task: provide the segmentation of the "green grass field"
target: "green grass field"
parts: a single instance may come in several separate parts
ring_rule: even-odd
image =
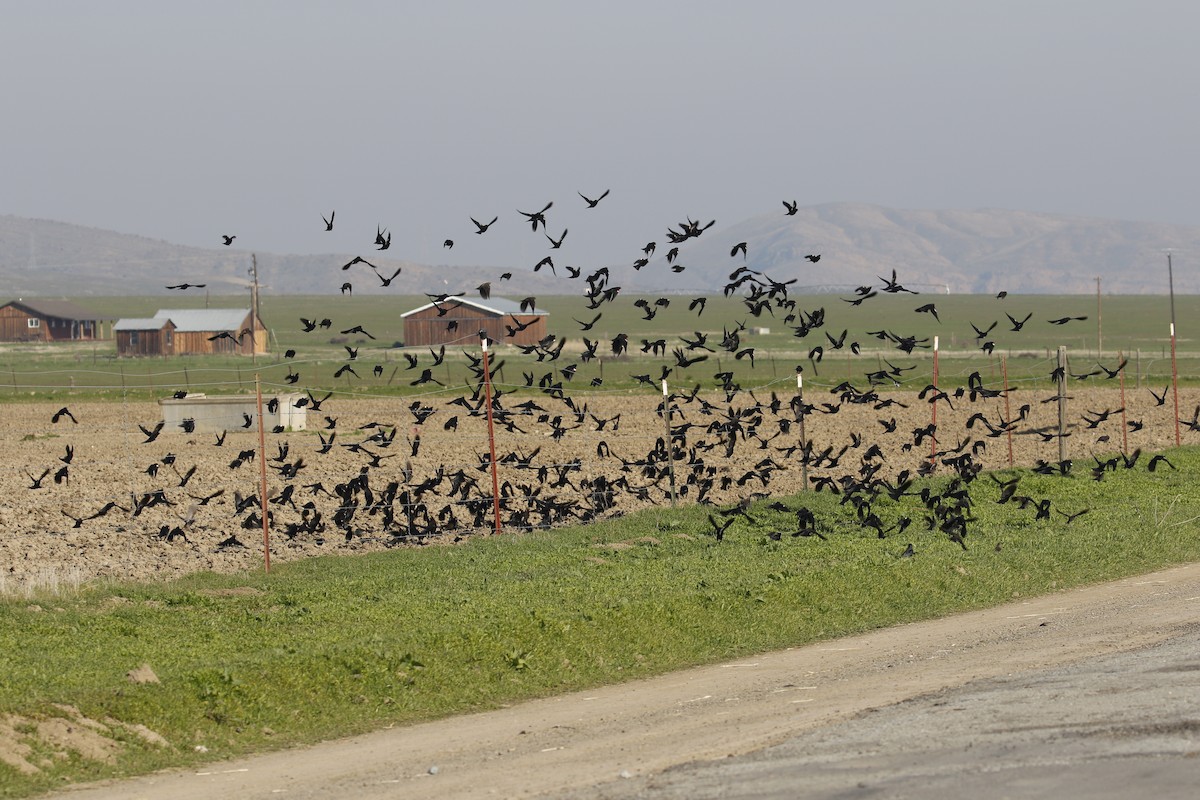
[[[687,311],[689,296],[670,297],[671,303],[648,322],[633,304],[637,297],[623,297],[599,310],[603,316],[588,336],[599,343],[598,358],[581,364],[582,335],[575,320],[590,321],[595,315],[578,296],[547,296],[536,301],[549,312],[548,329],[569,343],[558,362],[540,362],[511,348],[498,348],[495,358],[503,363],[496,382],[516,389],[549,373],[569,390],[586,391],[599,378],[602,390],[657,389],[662,366],[675,367],[670,350],[680,344],[678,337],[705,333],[713,350],[708,359],[685,370],[673,369],[670,382],[681,387],[718,385],[715,373],[732,370],[742,387],[791,387],[799,365],[811,385],[832,386],[846,379],[861,384],[865,374],[891,364],[917,367],[903,377],[906,387],[920,389],[932,380],[932,337],[940,338],[940,385],[959,386],[976,370],[992,384],[1000,383],[1003,358],[1012,384],[1048,381],[1059,345],[1066,347],[1071,366],[1085,373],[1098,362],[1115,367],[1119,352],[1129,359],[1126,380],[1160,386],[1171,378],[1167,299],[1154,296],[1104,297],[1103,301],[1103,352],[1099,354],[1096,297],[1075,295],[995,298],[965,295],[882,296],[852,308],[838,295],[798,297],[799,309],[826,308],[827,324],[800,340],[782,320],[750,317],[741,299],[712,296],[702,316]],[[101,397],[156,396],[179,389],[224,393],[252,390],[256,372],[269,392],[300,388],[360,395],[390,395],[439,390],[436,384],[412,387],[416,375],[394,345],[403,341],[402,312],[425,302],[425,297],[284,296],[263,298],[263,315],[272,336],[272,353],[252,358],[198,357],[117,360],[113,342],[33,348],[14,344],[0,348],[0,390],[13,398],[44,398],[66,390]],[[1189,321],[1200,317],[1200,296],[1177,297],[1179,374],[1185,385],[1200,382],[1200,350],[1186,329]],[[204,306],[204,297],[90,298],[79,300],[104,315],[146,316],[163,305]],[[432,376],[451,392],[460,393],[470,377],[462,351],[477,354],[475,338],[467,335]],[[737,359],[719,346],[723,333],[741,324],[770,330],[760,334],[742,333],[742,347],[754,347],[754,358]],[[928,341],[909,355],[866,332],[886,330]],[[299,318],[327,316],[335,321],[331,329],[304,333]],[[984,330],[997,321],[988,338],[996,343],[992,356],[980,351],[971,323]],[[611,340],[619,331],[629,334],[629,356],[612,359]],[[642,341],[667,340],[666,356],[643,353]],[[362,325],[374,338],[339,335],[342,326]],[[355,374],[335,375],[348,361],[347,347],[356,348]],[[913,310],[926,302],[935,302],[941,321]],[[243,297],[209,298],[212,307],[246,303]],[[1033,318],[1016,334],[1006,314]],[[846,347],[834,350],[825,335],[839,336],[847,330]],[[810,349],[820,344],[826,351],[820,364],[809,360]],[[433,359],[425,347],[410,351],[425,365]],[[570,380],[555,371],[576,363],[579,369]],[[1066,316],[1089,317],[1058,326],[1047,321]],[[861,355],[850,354],[849,343],[860,343]],[[282,357],[287,348],[297,351],[294,360]],[[651,378],[650,385],[634,379],[637,374]]]
[[[997,351],[1043,353],[1061,345],[1095,355],[1098,335],[1096,297],[1087,295],[1014,295],[1001,300],[983,295],[890,295],[875,297],[854,308],[842,300],[847,294],[794,296],[800,310],[825,308],[828,321],[825,329],[836,334],[845,329],[867,346],[866,330],[885,329],[925,338],[938,334],[944,351],[975,350],[973,323],[983,329],[993,321],[1000,322],[990,337],[997,342]],[[619,295],[616,301],[590,312],[583,297],[572,295],[537,296],[537,306],[548,311],[549,332],[577,340],[581,335],[574,320],[590,321],[598,311],[604,313],[591,338],[608,339],[623,331],[633,340],[701,331],[716,333],[740,323],[771,328],[771,333],[759,338],[764,349],[782,352],[808,351],[813,342],[795,340],[783,319],[750,316],[741,299],[710,296],[703,314],[687,311],[691,295],[668,296],[672,304],[648,322],[633,301],[650,295]],[[262,297],[262,315],[279,349],[322,345],[317,336],[302,333],[299,317],[327,316],[344,329],[359,323],[376,337],[376,347],[404,340],[400,314],[429,301],[425,296],[331,296],[282,295]],[[1166,296],[1103,296],[1101,312],[1104,353],[1144,351],[1145,356],[1162,355],[1169,346],[1169,306]],[[79,298],[75,301],[102,314],[132,317],[150,314],[162,307],[204,307],[205,299],[197,294],[175,297]],[[1189,321],[1200,318],[1200,296],[1176,296],[1176,310],[1180,351],[1196,349],[1196,334],[1188,331]],[[211,307],[247,306],[245,296],[209,298]],[[1012,333],[1006,312],[1020,319],[1030,312],[1034,316],[1020,333]],[[913,310],[927,302],[935,302],[941,322]],[[1066,316],[1088,316],[1087,320],[1054,327],[1048,321]]]

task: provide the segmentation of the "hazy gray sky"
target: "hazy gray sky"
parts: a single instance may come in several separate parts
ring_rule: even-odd
[[[1200,225],[1199,4],[1189,2],[905,0],[901,2],[423,2],[39,2],[0,2],[0,101],[4,119],[0,213],[54,219],[195,245],[216,246],[227,232],[245,249],[301,253],[370,252],[377,223],[393,232],[392,256],[433,263],[519,264],[542,257],[548,244],[517,215],[555,201],[548,217],[552,234],[569,227],[570,254],[581,263],[628,259],[685,215],[730,224],[796,199],[802,205],[851,200],[909,208],[1005,208]],[[501,217],[490,233],[477,237],[469,218],[488,219]],[[596,209],[586,210],[576,191],[592,196],[612,190]],[[335,232],[325,234],[320,216],[337,210]]]

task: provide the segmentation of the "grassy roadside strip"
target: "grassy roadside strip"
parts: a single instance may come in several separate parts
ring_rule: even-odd
[[[707,517],[713,508],[657,509],[594,525],[355,557],[321,558],[277,567],[270,575],[195,575],[168,583],[91,586],[71,595],[0,600],[0,756],[7,728],[39,772],[25,775],[0,758],[0,796],[21,797],[80,781],[142,773],[449,715],[942,615],[1200,559],[1200,500],[1193,488],[1200,473],[1200,447],[1168,452],[1175,469],[1146,470],[1148,458],[1093,481],[1083,460],[1067,478],[1006,470],[997,477],[1021,476],[1019,494],[1052,501],[1050,520],[1035,520],[1036,509],[996,504],[1000,488],[984,474],[970,486],[975,511],[963,549],[939,532],[926,530],[920,498],[879,499],[874,506],[886,527],[905,515],[915,521],[905,532],[880,538],[830,492],[778,498],[791,508],[809,507],[826,539],[792,536],[796,515],[753,504],[751,521],[737,516],[719,542]],[[109,720],[107,736],[117,743],[106,758],[89,758],[39,737],[39,724],[70,715],[59,704],[69,704],[90,720]],[[112,721],[148,727],[170,743],[156,746]],[[125,674],[148,664],[161,682],[133,684]],[[1064,514],[1091,511],[1068,522]],[[916,555],[900,557],[909,542]]]

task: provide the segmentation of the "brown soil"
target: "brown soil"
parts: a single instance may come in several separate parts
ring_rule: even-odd
[[[55,589],[101,578],[164,579],[203,569],[227,572],[262,568],[262,534],[259,526],[241,527],[249,512],[235,513],[235,497],[258,495],[259,461],[230,466],[240,450],[257,449],[257,433],[231,430],[220,447],[215,434],[166,429],[149,444],[136,425],[151,427],[162,417],[153,403],[67,403],[78,422],[50,420],[61,404],[8,404],[0,421],[0,442],[8,456],[0,473],[0,491],[9,500],[0,509],[0,593]],[[393,480],[404,490],[443,470],[447,478],[424,497],[432,518],[448,504],[454,514],[435,523],[440,540],[490,530],[490,476],[483,468],[489,449],[485,423],[439,395],[421,399],[437,410],[419,429],[420,447],[414,456],[411,442],[418,434],[410,399],[333,401],[308,418],[310,430],[267,435],[268,495],[274,497],[292,484],[296,506],[272,505],[271,557],[274,563],[328,553],[359,553],[413,541],[401,509],[390,527],[361,507],[346,527],[332,523],[340,500],[303,488],[319,482],[328,489],[352,479],[368,464],[369,456],[340,445],[361,443],[383,460],[369,471],[371,487],[377,495]],[[586,413],[581,424],[562,401],[539,395],[532,398],[541,408],[513,418],[520,432],[498,431],[496,442],[502,491],[511,509],[532,508],[525,524],[537,525],[571,522],[571,516],[548,517],[523,496],[587,503],[586,480],[626,478],[630,491],[617,490],[605,515],[669,502],[669,480],[621,464],[645,458],[664,433],[654,395],[610,394],[576,398]],[[712,470],[716,483],[706,499],[725,505],[756,494],[784,495],[801,490],[800,456],[786,449],[800,442],[798,425],[781,430],[780,419],[792,420],[785,395],[778,415],[764,408],[762,424],[745,432],[729,457],[718,436],[703,429],[722,417],[724,395],[702,395],[720,410],[706,415],[697,401],[679,404],[673,425],[691,424],[686,441]],[[822,402],[837,403],[834,394],[810,391],[805,399],[819,409],[807,418],[806,433],[816,452],[852,446],[837,467],[811,467],[810,479],[856,470],[862,452],[874,442],[881,445],[890,474],[918,467],[929,459],[929,441],[913,447],[913,431],[930,423],[930,406],[911,393],[889,396],[910,407],[843,404],[837,413],[823,413]],[[1038,434],[1055,430],[1058,410],[1046,391],[1013,391],[1006,413],[1003,399],[938,403],[940,448],[986,443],[977,457],[987,468],[1008,466],[1008,437],[989,438],[981,424],[966,430],[967,418],[980,411],[993,422],[1027,404],[1031,412],[1012,437],[1013,459],[1019,465],[1058,460],[1058,441]],[[1122,447],[1121,413],[1090,429],[1082,414],[1120,408],[1116,388],[1070,390],[1068,452],[1086,469],[1091,453],[1114,452]],[[1128,434],[1128,448],[1161,449],[1174,445],[1173,404],[1157,405],[1148,391],[1128,389],[1126,417],[1145,426]],[[450,475],[460,470],[477,484],[467,497],[487,510],[475,529],[470,506],[446,498]],[[324,530],[287,535],[287,524],[302,521],[305,502],[323,514]],[[316,435],[327,412],[338,419],[336,445],[323,455]],[[682,502],[695,502],[700,489],[688,483],[685,463],[675,465]],[[168,502],[132,514],[134,500],[161,489]],[[374,421],[397,432],[390,446],[364,440],[381,428],[360,428]],[[746,474],[767,457],[779,465],[767,483]],[[69,445],[75,450],[66,479],[54,482]],[[1200,402],[1200,390],[1181,391],[1182,410]],[[294,478],[284,478],[279,466],[304,461]],[[111,502],[120,507],[99,518],[87,519]],[[443,429],[451,416],[458,416],[458,430]],[[595,420],[621,416],[598,431]],[[895,432],[887,433],[882,422],[895,418]],[[597,455],[602,440],[612,455]],[[1197,436],[1184,425],[1185,443]],[[30,487],[48,469],[38,489]],[[770,391],[757,398],[769,404]]]

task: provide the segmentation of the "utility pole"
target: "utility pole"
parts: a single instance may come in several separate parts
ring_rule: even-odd
[[[251,277],[251,333],[252,339],[251,352],[254,356],[257,352],[257,340],[256,335],[257,323],[259,316],[259,289],[257,267],[256,254],[252,253],[252,263],[249,273]]]
[[[1097,359],[1102,361],[1103,357],[1102,317],[1101,284],[1101,276],[1095,278],[1097,290],[1096,292],[1097,306],[1097,318],[1098,342]]]
[[[1175,308],[1173,286],[1172,250],[1166,250],[1168,265],[1169,288],[1171,323],[1173,328],[1176,320],[1175,315]]]

